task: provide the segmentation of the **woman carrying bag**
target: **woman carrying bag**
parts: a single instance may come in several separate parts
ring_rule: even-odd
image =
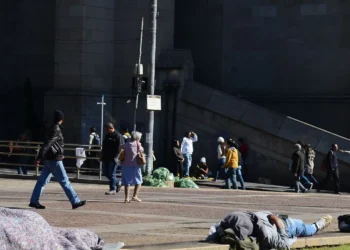
[[[130,190],[130,186],[135,186],[132,201],[141,202],[141,201],[138,197],[139,190],[142,183],[142,174],[141,167],[146,163],[145,159],[143,155],[144,150],[140,142],[141,136],[142,138],[142,133],[138,132],[132,132],[132,138],[124,146],[124,150],[120,153],[119,160],[121,161],[122,171],[122,185],[124,185],[125,191],[125,203],[130,203],[129,194]]]

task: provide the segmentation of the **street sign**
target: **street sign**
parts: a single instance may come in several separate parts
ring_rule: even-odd
[[[159,95],[147,95],[147,110],[159,110],[157,111],[161,110],[161,96]]]

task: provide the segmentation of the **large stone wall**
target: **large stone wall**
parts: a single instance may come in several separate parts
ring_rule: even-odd
[[[114,121],[118,128],[127,127],[130,131],[133,126],[133,113],[134,103],[127,104],[126,100],[133,100],[134,96],[131,88],[134,66],[138,59],[141,18],[144,17],[144,29],[142,62],[144,66],[144,73],[147,77],[148,64],[150,49],[149,20],[149,1],[129,0],[114,1],[84,0],[74,1],[56,1],[56,16],[55,85],[53,90],[47,94],[45,109],[45,113],[48,118],[55,107],[67,107],[74,105],[74,109],[68,109],[67,113],[75,119],[70,122],[70,131],[75,131],[68,134],[67,138],[71,141],[85,141],[90,127],[94,126],[100,129],[100,106],[95,105],[105,93],[107,104],[106,108],[105,121]],[[157,55],[164,49],[173,48],[174,4],[173,0],[159,1],[158,35],[157,40]],[[144,104],[140,109],[137,120],[144,133],[146,129],[146,114]],[[55,98],[56,103],[52,104],[51,96]]]
[[[54,58],[54,37],[55,9],[55,1],[38,0],[36,1],[11,0],[5,0],[0,2],[0,55],[0,116],[2,117],[0,125],[0,137],[8,139],[16,138],[24,129],[24,84],[27,78],[30,78],[35,96],[34,103],[37,114],[41,116],[43,109],[43,92],[53,86]]]
[[[197,1],[192,5],[184,1],[179,1],[176,11],[175,47],[191,49],[196,67],[194,77],[196,81],[230,94],[244,98],[284,114],[289,115],[345,136],[350,136],[348,128],[349,120],[344,120],[342,115],[350,108],[348,98],[350,90],[348,69],[350,65],[349,34],[346,28],[349,21],[348,14],[350,10],[350,5],[348,1],[312,1],[312,3],[294,0],[290,1],[266,1],[254,0],[242,1],[234,0],[212,1]]]

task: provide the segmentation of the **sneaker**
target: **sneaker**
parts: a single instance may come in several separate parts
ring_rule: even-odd
[[[112,190],[114,191],[105,192],[105,195],[116,195],[116,190]]]
[[[313,184],[314,183],[310,183],[309,190],[312,190]]]
[[[39,203],[37,204],[33,203],[30,203],[29,206],[30,207],[37,209],[44,209],[47,208]]]
[[[318,232],[324,230],[326,228],[331,224],[332,220],[332,216],[328,215],[320,219],[314,223],[316,225],[317,229]]]
[[[74,204],[72,205],[72,209],[76,209],[85,205],[86,205],[87,200],[86,202],[86,200],[82,201],[78,202],[80,203]]]

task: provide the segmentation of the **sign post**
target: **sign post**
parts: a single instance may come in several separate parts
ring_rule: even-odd
[[[104,95],[102,95],[101,102],[97,102],[97,105],[101,105],[101,126],[100,143],[101,148],[102,150],[103,135],[103,131],[104,125],[103,127],[104,119],[104,107],[106,104],[104,101]],[[102,162],[100,162],[99,180],[103,179],[102,178]]]

